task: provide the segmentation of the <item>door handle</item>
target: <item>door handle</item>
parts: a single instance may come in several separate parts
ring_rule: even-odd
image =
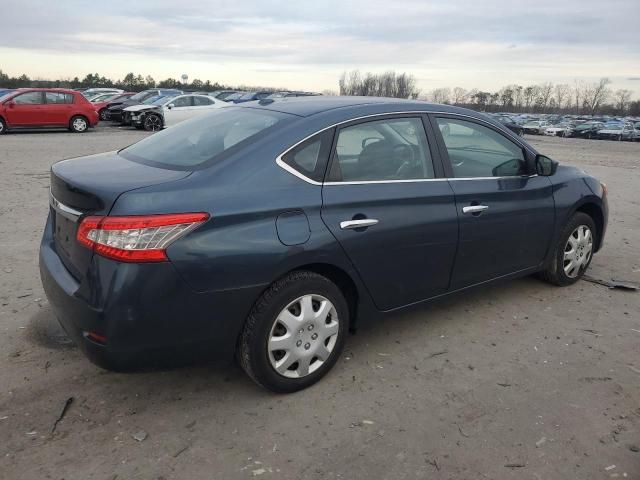
[[[470,206],[464,206],[462,210],[464,214],[472,213],[471,214],[477,213],[481,213],[489,208],[489,206],[483,205],[472,205]]]
[[[376,219],[370,219],[361,219],[344,221],[340,222],[340,228],[344,230],[347,229],[351,229],[364,228],[378,224],[380,222]]]

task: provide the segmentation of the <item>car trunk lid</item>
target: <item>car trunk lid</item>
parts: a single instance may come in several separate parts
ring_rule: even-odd
[[[63,161],[55,164],[51,169],[51,184],[50,203],[53,232],[53,239],[56,251],[64,264],[73,276],[79,280],[84,277],[92,257],[92,251],[79,244],[76,239],[77,229],[82,218],[87,215],[107,215],[118,197],[123,193],[140,188],[181,179],[188,176],[190,172],[169,170],[149,166],[127,160],[114,152],[96,155]]]

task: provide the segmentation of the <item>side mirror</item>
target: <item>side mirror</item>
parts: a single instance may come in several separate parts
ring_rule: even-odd
[[[6,102],[5,103],[4,105],[9,108],[13,108],[15,104],[14,101],[10,100]]]
[[[536,173],[541,176],[550,176],[555,174],[557,170],[559,163],[543,155],[537,155],[535,159]]]
[[[175,104],[172,103],[167,106],[169,110],[170,109],[171,109],[175,107]]]

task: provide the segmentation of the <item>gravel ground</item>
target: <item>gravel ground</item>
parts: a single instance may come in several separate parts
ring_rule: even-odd
[[[384,321],[349,338],[343,358],[323,381],[306,391],[286,396],[273,395],[254,386],[236,365],[218,364],[133,374],[111,374],[92,365],[61,335],[41,287],[37,267],[38,244],[47,212],[48,168],[59,159],[120,148],[146,135],[140,132],[103,127],[82,136],[65,133],[15,133],[0,138],[0,477],[4,479],[241,479],[245,478],[310,479],[559,479],[640,478],[640,292],[613,290],[583,281],[566,288],[552,287],[531,277],[484,289]],[[640,282],[640,144],[537,137],[527,137],[539,150],[558,160],[583,167],[609,185],[611,214],[605,248],[593,261],[591,275]],[[74,399],[53,433],[54,424],[69,397]]]

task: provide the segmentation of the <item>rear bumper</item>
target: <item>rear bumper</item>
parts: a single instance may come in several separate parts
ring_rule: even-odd
[[[56,251],[51,234],[51,225],[48,221],[40,250],[39,262],[42,284],[54,312],[66,332],[93,363],[105,368],[117,370],[143,367],[149,363],[180,361],[207,350],[207,357],[226,357],[234,352],[237,338],[252,305],[264,287],[251,287],[218,292],[196,293],[180,276],[171,263],[125,264],[94,255],[89,270],[80,282],[64,266]],[[106,337],[106,344],[97,343],[86,337],[90,331]]]

